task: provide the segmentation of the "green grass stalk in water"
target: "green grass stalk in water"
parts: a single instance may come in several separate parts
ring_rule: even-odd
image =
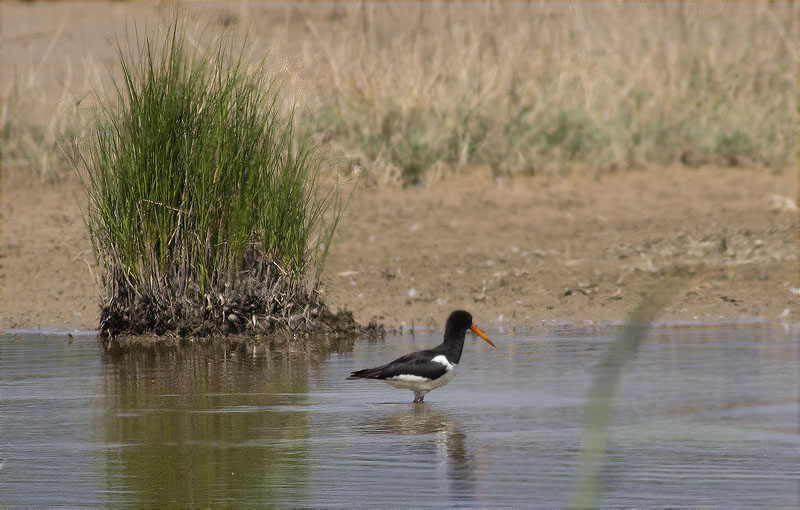
[[[660,311],[666,306],[681,286],[678,279],[672,278],[657,286],[650,295],[643,297],[636,309],[632,312],[621,334],[612,344],[595,376],[584,418],[584,432],[578,467],[578,474],[570,501],[569,508],[597,508],[600,490],[599,485],[599,477],[605,456],[613,399],[625,366],[635,357],[652,322]]]

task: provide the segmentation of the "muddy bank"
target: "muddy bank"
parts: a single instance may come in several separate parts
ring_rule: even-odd
[[[594,177],[578,173],[565,177],[540,177],[493,180],[488,173],[477,172],[467,177],[443,180],[425,189],[386,190],[359,194],[345,218],[330,260],[327,283],[331,302],[347,303],[358,319],[373,317],[388,324],[442,324],[450,309],[465,307],[485,322],[623,320],[642,295],[675,265],[692,274],[686,288],[661,315],[668,320],[720,321],[746,317],[797,318],[796,172],[789,170],[779,174],[749,169],[711,168],[693,169],[677,166]]]
[[[360,187],[341,222],[324,275],[324,299],[333,309],[347,308],[362,325],[372,320],[389,326],[442,325],[449,311],[460,307],[472,311],[477,322],[608,321],[624,319],[640,297],[674,265],[691,268],[692,282],[662,314],[664,320],[715,321],[759,317],[771,320],[798,320],[796,172],[789,168],[779,174],[758,169],[688,168],[678,166],[592,176],[579,172],[566,176],[540,176],[497,180],[480,168],[464,176],[446,176],[424,187]],[[6,169],[2,200],[2,286],[0,329],[49,327],[91,329],[98,327],[99,299],[93,277],[93,259],[82,216],[84,202],[80,185],[71,178],[48,184],[22,178]]]
[[[365,338],[377,340],[385,337],[385,329],[372,322],[363,327],[356,324],[349,312],[342,312],[325,318],[315,329],[307,329],[302,332],[297,332],[280,329],[265,335],[234,335],[188,336],[182,337],[171,335],[121,335],[113,337],[98,337],[106,354],[112,357],[145,356],[153,359],[178,353],[190,352],[220,354],[232,352],[247,356],[278,350],[285,350],[312,353],[339,352],[351,352],[356,339]]]

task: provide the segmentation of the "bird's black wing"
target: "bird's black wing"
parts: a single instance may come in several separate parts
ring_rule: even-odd
[[[381,366],[357,371],[353,372],[347,379],[371,378],[372,379],[387,379],[402,375],[413,375],[427,378],[432,380],[438,378],[447,373],[447,368],[444,364],[432,361],[431,360],[434,354],[430,351],[419,351],[401,357],[391,362]]]

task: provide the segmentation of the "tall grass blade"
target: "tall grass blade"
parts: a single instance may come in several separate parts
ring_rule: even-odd
[[[569,506],[576,509],[598,507],[600,490],[599,479],[605,455],[610,420],[614,397],[624,368],[634,358],[646,335],[651,323],[682,286],[681,282],[676,276],[666,280],[656,287],[650,295],[643,297],[636,309],[632,312],[621,334],[612,344],[605,358],[596,373],[584,417],[584,432],[578,467],[578,471]]]

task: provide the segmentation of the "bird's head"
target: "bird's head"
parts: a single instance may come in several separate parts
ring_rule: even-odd
[[[461,333],[467,330],[471,330],[489,344],[495,348],[495,345],[478,327],[473,324],[471,313],[461,310],[456,310],[449,315],[446,326],[446,331],[451,331]]]

